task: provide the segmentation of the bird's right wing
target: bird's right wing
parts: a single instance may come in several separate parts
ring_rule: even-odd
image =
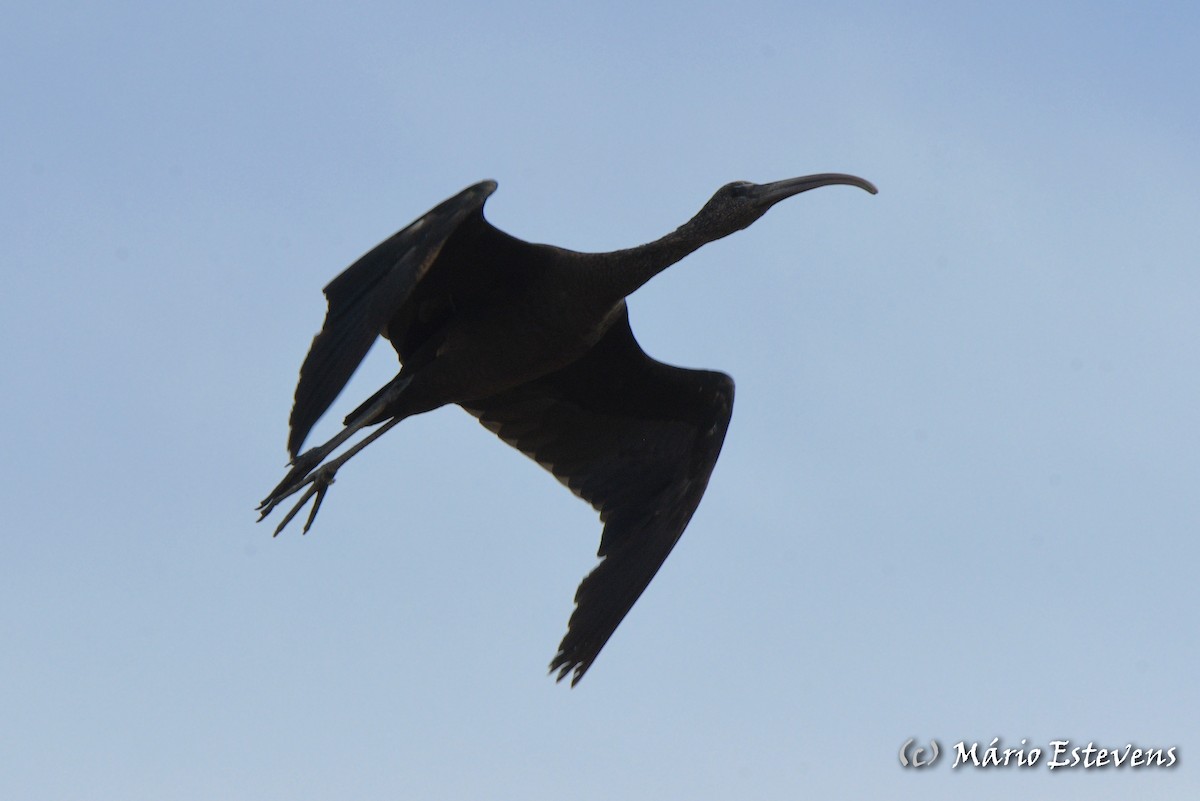
[[[497,188],[494,181],[484,181],[468,188],[442,203],[370,251],[330,282],[324,289],[328,302],[328,311],[322,329],[315,337],[301,369],[290,419],[289,452],[295,457],[314,424],[334,401],[390,319],[405,301],[436,259],[446,241],[464,221],[481,210],[486,198]]]
[[[733,381],[725,374],[672,367],[648,358],[633,338],[625,310],[589,354],[564,369],[494,396],[460,404],[507,443],[534,459],[580,497],[595,506],[605,525],[598,553],[602,560],[580,585],[568,630],[551,665],[560,680],[573,671],[572,684],[577,683],[666,559],[696,510],[721,448],[732,410]]]

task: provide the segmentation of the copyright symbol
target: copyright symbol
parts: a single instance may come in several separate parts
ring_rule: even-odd
[[[902,745],[899,752],[899,760],[902,767],[920,769],[931,765],[937,760],[939,753],[939,746],[936,740],[930,739],[929,753],[926,757],[926,749],[920,746],[914,747],[915,738],[909,738]]]

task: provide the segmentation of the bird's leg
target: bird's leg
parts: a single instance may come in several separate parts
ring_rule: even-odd
[[[277,536],[305,505],[309,499],[315,497],[314,503],[301,533],[307,533],[313,522],[329,486],[333,484],[336,472],[348,460],[400,422],[399,417],[391,420],[362,440],[336,459],[308,473],[303,479],[296,482],[277,497],[269,498],[270,505],[265,508],[260,516],[260,521],[283,499],[308,486],[305,492],[276,528],[273,536]]]
[[[310,498],[317,496],[304,528],[305,532],[309,529],[326,492],[334,480],[334,474],[346,461],[399,422],[399,418],[394,419],[364,439],[336,460],[321,467],[321,462],[353,435],[365,427],[399,396],[412,378],[394,379],[368,407],[353,415],[343,430],[326,443],[308,450],[293,459],[291,468],[284,478],[258,506],[261,522],[279,503],[307,486],[310,487],[276,529],[276,535],[285,527]]]

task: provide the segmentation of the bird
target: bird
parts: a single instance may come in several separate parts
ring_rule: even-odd
[[[669,366],[646,355],[632,334],[626,298],[650,279],[706,244],[748,227],[781,200],[827,185],[847,185],[877,194],[873,183],[849,174],[825,173],[760,184],[740,180],[722,186],[692,218],[672,232],[641,247],[591,254],[521,240],[494,227],[483,217],[484,202],[498,189],[496,181],[481,181],[452,196],[365,254],[326,285],[327,315],[302,364],[289,421],[290,471],[258,506],[260,522],[287,497],[304,492],[274,531],[277,536],[310,499],[314,502],[303,529],[307,533],[338,470],[350,458],[406,418],[450,404],[459,405],[503,441],[534,460],[598,512],[603,526],[596,565],[579,586],[565,635],[550,665],[550,673],[576,686],[676,545],[706,490],[731,418],[735,383],[726,373]],[[311,430],[339,394],[377,337],[386,338],[399,356],[400,372],[347,416],[342,430],[325,444],[299,452]],[[335,459],[328,458],[359,431],[378,426]]]

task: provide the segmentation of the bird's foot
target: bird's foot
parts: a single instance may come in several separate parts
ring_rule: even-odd
[[[330,450],[326,447],[311,449],[293,459],[289,470],[285,476],[259,505],[256,509],[261,512],[259,520],[263,519],[283,500],[292,495],[310,483],[310,476]]]
[[[324,497],[344,459],[339,459],[322,466],[318,467],[331,450],[327,445],[308,450],[294,459],[290,469],[283,479],[259,505],[260,522],[285,499],[307,487],[305,493],[281,522],[274,532],[276,537],[307,502],[311,498],[316,498],[303,530],[305,534],[309,530]]]
[[[347,438],[345,432],[324,445],[309,450],[294,459],[290,470],[284,478],[258,506],[260,522],[285,499],[306,488],[305,492],[275,530],[276,537],[307,502],[315,496],[315,500],[304,527],[304,533],[309,530],[338,469],[361,450],[396,425],[401,419],[392,419],[337,458],[321,466],[321,462]],[[355,429],[348,429],[352,434]]]
[[[316,496],[301,533],[307,533],[315,519],[326,493],[335,480],[335,475],[343,460],[337,460],[310,472],[301,480],[290,486],[281,494],[276,497],[274,493],[263,503],[260,521],[281,501],[306,486],[308,488],[276,528],[273,536],[277,536],[307,503],[310,499]]]

